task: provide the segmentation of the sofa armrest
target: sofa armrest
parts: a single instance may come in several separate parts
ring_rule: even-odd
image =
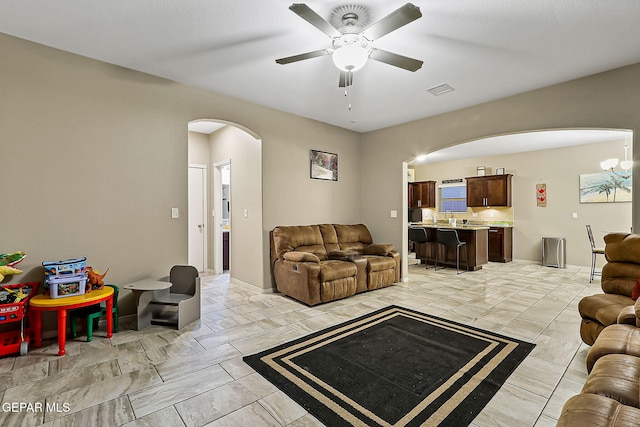
[[[363,253],[367,255],[381,255],[385,256],[394,250],[394,246],[391,244],[387,244],[373,243],[364,248]]]
[[[283,256],[283,260],[294,262],[311,262],[320,263],[318,256],[312,253],[299,251],[292,251],[286,252]]]
[[[635,307],[632,305],[626,307],[619,312],[617,319],[617,324],[625,324],[633,326],[636,326],[637,318],[635,312]]]

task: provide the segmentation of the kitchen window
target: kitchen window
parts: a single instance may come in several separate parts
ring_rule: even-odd
[[[442,213],[450,212],[463,213],[467,213],[467,204],[466,185],[442,185],[440,188],[440,207],[439,211]]]

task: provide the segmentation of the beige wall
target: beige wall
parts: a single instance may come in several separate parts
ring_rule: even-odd
[[[603,236],[606,231],[631,231],[631,203],[579,203],[579,174],[600,173],[599,162],[604,159],[623,155],[624,140],[497,156],[490,156],[439,163],[420,165],[414,165],[416,180],[435,180],[440,184],[442,179],[459,178],[476,175],[476,166],[483,165],[493,168],[506,167],[506,172],[514,175],[512,179],[514,230],[514,258],[541,262],[541,237],[565,237],[567,246],[567,264],[590,266],[591,254],[585,224],[591,224],[598,245],[604,247]],[[538,182],[547,184],[548,203],[546,207],[537,207],[535,187]],[[480,217],[489,220],[490,209],[482,208],[476,210]],[[599,266],[603,264],[604,259],[600,256],[597,261]],[[535,142],[536,132],[528,137]],[[573,220],[572,213],[579,215]]]
[[[187,262],[187,214],[171,220],[171,207],[187,212],[187,123],[193,119],[210,118],[237,123],[251,130],[263,140],[262,160],[264,209],[261,228],[251,240],[262,247],[263,263],[254,287],[271,288],[268,264],[268,231],[277,225],[322,222],[353,222],[360,219],[360,201],[354,196],[360,189],[359,135],[346,130],[228,97],[96,61],[0,34],[0,51],[4,52],[0,66],[0,151],[4,165],[0,169],[0,190],[4,197],[0,215],[3,235],[1,252],[24,250],[29,256],[21,265],[26,274],[11,277],[8,283],[42,278],[40,262],[87,255],[89,263],[100,270],[110,267],[107,278],[110,283],[122,284],[146,277],[165,277],[173,264]],[[340,182],[328,183],[309,179],[308,152],[312,148],[335,152],[340,155]],[[121,306],[124,315],[133,312],[132,295],[122,291]]]
[[[402,193],[406,176],[402,171],[403,163],[414,158],[421,153],[427,153],[445,147],[493,135],[544,129],[581,128],[632,129],[635,136],[640,128],[640,116],[636,110],[640,102],[640,64],[626,67],[456,111],[381,130],[364,135],[361,149],[363,169],[362,180],[370,191],[362,191],[363,220],[379,235],[378,240],[386,240],[406,248],[405,214],[395,219],[389,217],[389,209],[404,211],[406,203]],[[640,216],[635,213],[633,217],[634,229],[640,229]],[[640,197],[634,197],[633,212],[640,212],[636,207],[640,201]],[[633,177],[635,189],[640,189],[637,172]],[[633,150],[636,156],[639,150],[634,136]]]
[[[195,132],[188,131],[188,164],[206,165],[210,165],[210,150],[209,135]]]

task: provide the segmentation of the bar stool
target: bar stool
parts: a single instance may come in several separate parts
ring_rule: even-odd
[[[427,245],[433,241],[430,240],[426,230],[424,227],[410,227],[408,231],[408,240],[413,242]],[[423,260],[426,265],[426,269],[429,269],[428,261],[426,256],[427,252],[425,248],[425,257],[419,259]],[[418,253],[416,249],[416,258]]]
[[[452,247],[456,247],[456,270],[457,274],[460,274],[459,264],[460,252],[460,248],[464,247],[465,251],[465,255],[467,271],[469,270],[468,255],[467,247],[466,242],[460,241],[457,230],[453,229],[437,229],[436,235],[437,239],[437,243],[442,244],[445,248],[445,262],[448,248]],[[437,270],[438,256],[439,251],[436,251],[435,271]]]
[[[590,276],[590,284],[595,276],[596,255],[601,254],[599,255],[604,255],[604,248],[595,248],[595,242],[590,225],[586,225],[586,227],[589,239],[591,245],[592,257]]]

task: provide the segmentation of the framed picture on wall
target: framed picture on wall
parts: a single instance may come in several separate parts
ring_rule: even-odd
[[[580,203],[607,203],[632,202],[632,178],[630,173],[628,176],[621,176],[605,172],[600,173],[584,174],[579,175],[579,185]]]
[[[334,181],[338,181],[338,155],[334,153],[330,153],[316,150],[310,150],[310,178],[315,179]]]

